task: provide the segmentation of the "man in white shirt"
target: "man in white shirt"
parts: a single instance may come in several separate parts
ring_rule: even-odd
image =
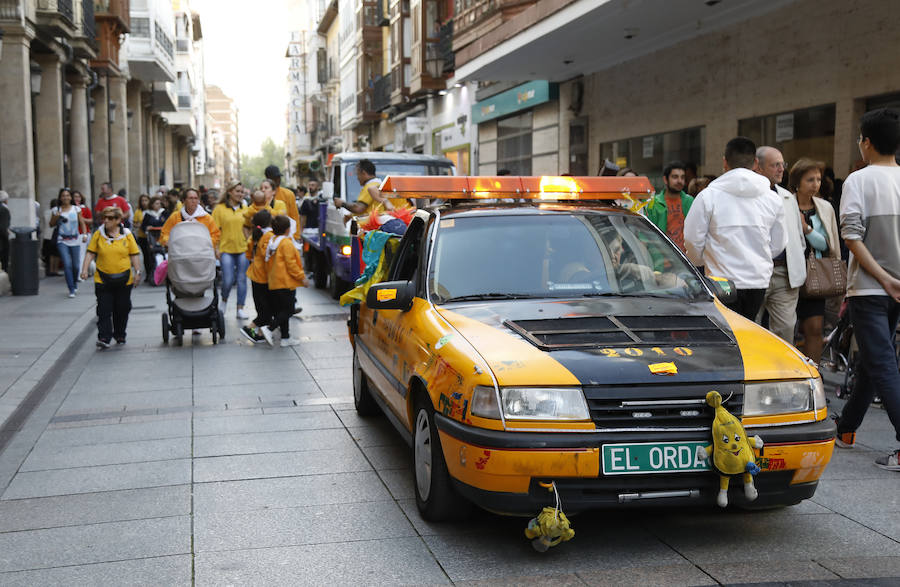
[[[773,272],[773,259],[786,248],[787,237],[784,227],[784,211],[781,198],[770,190],[769,180],[751,170],[757,165],[755,143],[746,137],[736,137],[728,142],[725,149],[723,165],[725,172],[696,197],[685,220],[684,233],[687,257],[696,265],[704,265],[708,275],[727,278],[734,282],[737,297],[728,307],[751,320],[755,319],[762,304]]]
[[[756,149],[757,165],[753,170],[769,179],[771,190],[780,196],[784,210],[785,229],[787,234],[787,247],[773,259],[774,269],[765,297],[763,308],[769,312],[769,330],[789,343],[793,345],[797,314],[797,307],[800,288],[806,280],[805,245],[804,230],[796,198],[787,190],[780,186],[785,170],[785,163],[781,151],[769,146],[763,146]]]

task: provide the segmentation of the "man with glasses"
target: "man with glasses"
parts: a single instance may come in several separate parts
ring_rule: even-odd
[[[789,343],[793,344],[797,316],[796,312],[800,288],[806,280],[805,241],[797,199],[787,190],[780,186],[786,167],[782,153],[773,147],[761,145],[756,152],[757,164],[753,170],[769,179],[770,189],[780,197],[784,210],[784,223],[787,236],[787,247],[773,259],[774,269],[765,296],[763,307],[769,314],[769,330]],[[756,320],[760,321],[761,315]]]

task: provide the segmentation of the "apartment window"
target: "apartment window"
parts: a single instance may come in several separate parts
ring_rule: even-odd
[[[705,147],[705,127],[695,127],[658,134],[634,137],[600,144],[600,165],[606,158],[621,167],[630,167],[639,175],[647,176],[654,185],[661,189],[662,185],[662,169],[669,162],[677,160],[698,166],[698,173],[702,173],[699,168],[704,159]]]
[[[810,157],[816,160],[823,161],[830,167],[834,156],[835,104],[829,104],[810,108],[746,119],[739,121],[739,134],[748,137],[758,145],[767,145],[776,147],[781,151],[788,167],[802,157]]]
[[[526,176],[531,175],[532,139],[532,129],[533,117],[531,111],[497,120],[497,167],[498,171],[502,169],[509,170],[511,175],[521,175]]]
[[[134,17],[130,19],[131,36],[148,38],[150,35],[150,22],[149,18],[141,17]]]

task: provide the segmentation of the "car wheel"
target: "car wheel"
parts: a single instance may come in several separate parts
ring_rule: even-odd
[[[169,337],[170,333],[168,317],[166,313],[162,313],[162,337],[164,344],[169,344]]]
[[[353,381],[354,403],[357,412],[360,416],[365,417],[376,415],[380,410],[372,395],[367,378],[361,369],[357,356],[357,351],[354,349],[353,360]]]
[[[419,396],[414,412],[414,426],[413,433],[414,485],[417,507],[424,520],[439,522],[458,518],[468,511],[468,503],[454,491],[444,457],[430,402]]]

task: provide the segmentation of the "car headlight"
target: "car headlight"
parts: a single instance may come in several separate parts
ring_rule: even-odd
[[[746,384],[745,388],[743,416],[758,416],[812,411],[822,409],[825,405],[824,389],[821,378],[811,378],[804,380],[763,382]]]
[[[589,411],[581,388],[577,387],[543,388],[519,387],[501,388],[501,401],[503,414],[506,419],[533,420],[589,420]]]

